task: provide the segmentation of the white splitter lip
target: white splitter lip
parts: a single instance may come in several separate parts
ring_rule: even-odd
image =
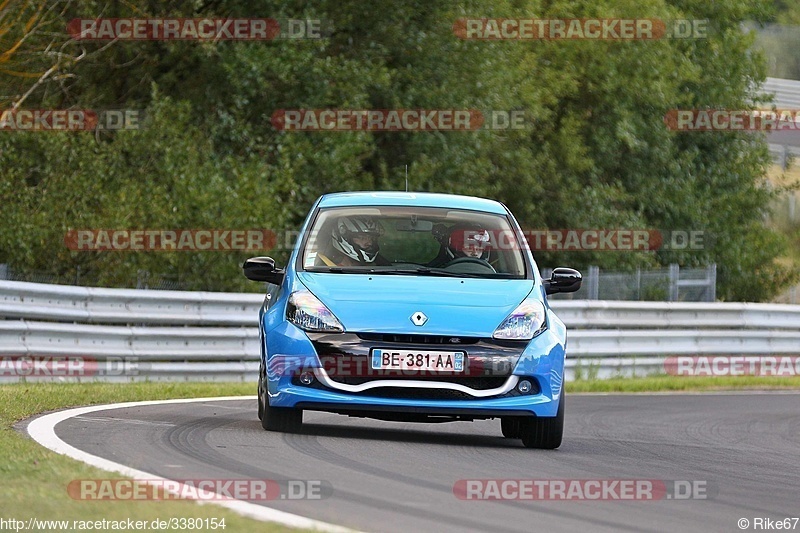
[[[517,384],[520,376],[511,375],[502,386],[491,389],[474,389],[458,383],[416,380],[405,380],[377,379],[357,385],[351,385],[337,382],[331,379],[323,367],[316,367],[314,371],[315,376],[324,385],[330,388],[356,393],[376,388],[385,387],[418,388],[453,390],[465,393],[477,398],[486,398],[505,394],[511,391]]]
[[[172,480],[139,470],[93,455],[69,445],[58,437],[55,432],[55,426],[65,420],[92,412],[140,406],[238,400],[254,400],[257,396],[230,396],[201,398],[144,401],[97,405],[69,409],[40,416],[31,421],[27,427],[27,432],[36,442],[57,453],[67,456],[103,470],[117,473],[165,488],[164,482]],[[195,500],[199,505],[208,504],[219,505],[246,517],[258,520],[278,523],[291,527],[309,529],[334,533],[351,533],[355,530],[240,500]],[[189,487],[181,483],[173,493],[179,494],[188,492]]]

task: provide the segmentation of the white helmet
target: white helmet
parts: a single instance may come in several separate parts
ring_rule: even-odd
[[[335,249],[360,263],[371,263],[375,261],[379,250],[378,237],[382,235],[384,231],[382,225],[372,217],[366,216],[354,216],[348,217],[344,216],[339,218],[335,227],[332,232],[332,242]]]

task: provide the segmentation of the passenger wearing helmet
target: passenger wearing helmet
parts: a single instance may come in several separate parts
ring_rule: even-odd
[[[319,254],[318,259],[326,266],[385,266],[391,264],[379,254],[379,238],[384,232],[383,228],[377,220],[369,216],[344,216],[337,219],[331,233],[331,247],[327,254]]]
[[[489,255],[488,251],[490,240],[489,232],[478,223],[460,223],[448,228],[442,225],[437,225],[433,230],[434,237],[438,240],[441,246],[439,254],[429,265],[433,267],[441,267],[457,259],[467,257],[477,259],[487,260]]]

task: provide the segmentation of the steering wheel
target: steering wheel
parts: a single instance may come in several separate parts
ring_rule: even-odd
[[[453,260],[447,263],[443,268],[448,269],[453,266],[456,266],[462,264],[466,265],[468,264],[475,265],[479,265],[491,271],[491,273],[496,273],[496,269],[485,260],[479,258],[471,257],[461,257]]]

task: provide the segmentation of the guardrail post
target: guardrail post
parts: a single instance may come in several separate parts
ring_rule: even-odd
[[[716,302],[716,289],[717,267],[715,262],[707,267],[708,273],[707,278],[709,286],[707,291],[708,297],[709,302]]]
[[[6,264],[0,264],[0,279],[4,280],[9,278],[8,277],[8,265]]]
[[[668,301],[678,301],[679,297],[678,283],[679,279],[680,268],[678,264],[669,264],[669,282]]]
[[[636,273],[636,299],[637,301],[641,301],[641,268],[637,266]]]
[[[590,300],[599,300],[599,267],[595,266],[588,266],[587,293],[586,298]]]

